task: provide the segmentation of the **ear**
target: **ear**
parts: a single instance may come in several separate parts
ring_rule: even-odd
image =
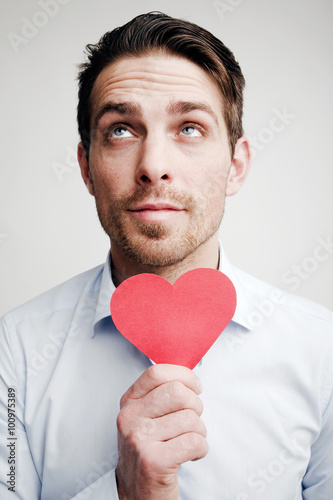
[[[81,175],[86,186],[90,194],[94,196],[94,188],[90,169],[89,162],[87,158],[86,152],[82,142],[81,141],[78,145],[78,146],[77,154],[79,166],[80,164]]]
[[[235,150],[231,165],[228,176],[226,190],[226,196],[231,196],[237,193],[243,184],[246,178],[250,168],[251,160],[251,155],[249,143],[245,137],[240,137],[235,146]]]

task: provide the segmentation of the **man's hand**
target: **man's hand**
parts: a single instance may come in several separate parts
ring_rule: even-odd
[[[136,381],[121,398],[120,405],[121,409],[117,419],[119,458],[116,472],[119,500],[178,500],[178,482],[177,473],[180,465],[190,460],[202,459],[208,452],[205,426],[200,418],[203,410],[203,405],[198,395],[201,391],[201,383],[194,373],[186,367],[162,364],[149,367]]]

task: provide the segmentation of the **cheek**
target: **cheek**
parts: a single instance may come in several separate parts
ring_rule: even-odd
[[[201,200],[207,204],[221,200],[223,201],[227,183],[228,169],[226,161],[213,157],[209,159],[192,168],[192,172],[186,180],[192,195],[196,198],[197,201]]]
[[[100,156],[97,158],[92,158],[91,164],[94,184],[99,193],[103,194],[105,196],[117,197],[127,192],[128,193],[129,185],[128,187],[130,177],[123,164],[119,162],[115,161],[110,158],[105,158]]]

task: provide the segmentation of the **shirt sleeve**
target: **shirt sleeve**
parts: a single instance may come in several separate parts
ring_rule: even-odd
[[[24,423],[24,398],[19,386],[12,354],[10,339],[6,330],[3,318],[0,322],[0,433],[1,437],[0,448],[0,498],[6,500],[36,500],[40,498],[41,483],[32,458],[26,433]]]
[[[331,361],[330,372],[330,398],[326,409],[322,418],[322,429],[317,439],[311,449],[311,456],[308,468],[303,480],[303,500],[327,500],[332,498],[333,490],[333,396],[332,392],[333,378],[333,361]]]

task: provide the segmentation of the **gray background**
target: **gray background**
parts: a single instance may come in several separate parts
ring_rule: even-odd
[[[144,12],[158,10],[198,23],[211,31],[229,46],[240,63],[247,81],[245,100],[245,132],[254,145],[255,156],[250,174],[240,193],[227,201],[221,236],[226,251],[233,263],[250,273],[288,291],[307,297],[332,308],[333,247],[324,248],[321,242],[333,237],[332,220],[333,207],[332,194],[333,179],[332,164],[333,109],[332,102],[333,75],[332,62],[333,31],[332,26],[333,3],[329,0],[229,0],[217,2],[210,0],[111,1],[99,0],[1,0],[2,13],[0,17],[2,70],[1,99],[0,272],[0,314],[70,277],[104,261],[108,250],[108,239],[100,227],[92,198],[87,193],[80,176],[75,154],[78,138],[76,130],[76,65],[83,60],[83,49],[87,43],[95,43],[103,33]],[[273,118],[284,110],[290,116],[284,122]],[[294,279],[295,265],[301,277]]]

